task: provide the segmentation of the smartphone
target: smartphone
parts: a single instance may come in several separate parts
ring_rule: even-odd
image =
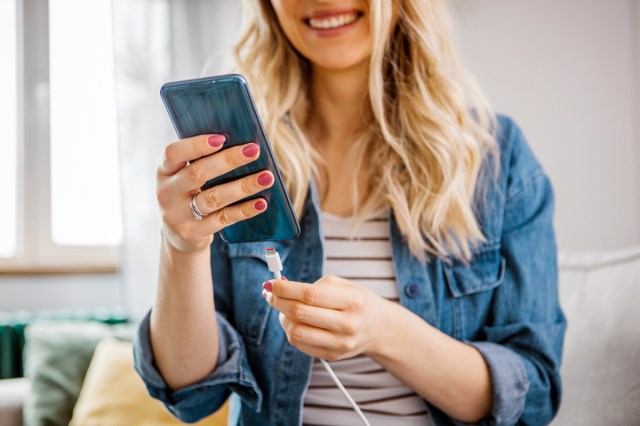
[[[237,73],[168,83],[162,86],[160,94],[178,136],[183,139],[203,134],[223,134],[226,139],[223,149],[252,142],[257,143],[260,147],[260,155],[257,160],[210,180],[203,185],[203,190],[264,170],[270,170],[274,176],[274,183],[272,187],[239,201],[261,197],[267,201],[268,207],[264,212],[254,217],[226,227],[220,233],[224,240],[231,243],[294,239],[300,234],[300,227],[286,190],[279,170],[245,78]]]

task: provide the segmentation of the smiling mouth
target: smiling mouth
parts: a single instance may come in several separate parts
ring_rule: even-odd
[[[363,13],[357,12],[350,12],[324,17],[317,17],[309,18],[305,19],[305,23],[312,28],[321,30],[334,29],[346,26],[353,23],[361,17]]]

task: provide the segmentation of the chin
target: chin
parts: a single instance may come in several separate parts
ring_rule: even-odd
[[[360,67],[367,67],[370,55],[370,52],[358,52],[353,49],[349,49],[345,52],[335,51],[335,50],[325,55],[310,55],[306,58],[312,63],[312,66],[327,70],[336,71],[342,71]]]

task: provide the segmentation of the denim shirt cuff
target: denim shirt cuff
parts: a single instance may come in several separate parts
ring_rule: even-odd
[[[216,312],[219,336],[219,351],[217,364],[213,372],[207,377],[200,381],[178,390],[172,391],[161,376],[155,365],[149,332],[150,311],[142,320],[134,340],[134,364],[136,370],[144,382],[150,395],[163,402],[166,406],[175,416],[184,421],[192,422],[204,417],[211,413],[211,408],[221,406],[229,395],[230,391],[237,393],[248,406],[259,412],[261,409],[263,397],[248,363],[244,346],[237,333],[224,317]]]
[[[526,396],[529,386],[529,380],[522,360],[516,352],[502,345],[490,342],[467,342],[480,352],[489,366],[493,390],[493,404],[491,417],[479,424],[489,426],[503,426],[516,424],[524,409]]]

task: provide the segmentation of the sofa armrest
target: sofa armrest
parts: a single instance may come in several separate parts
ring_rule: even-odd
[[[640,300],[640,246],[602,252],[562,253],[559,257],[560,274],[559,285],[560,301],[568,321],[561,371],[563,382],[563,400],[553,426],[594,425],[640,425],[640,377],[637,373],[640,369],[640,329],[638,325],[638,308]]]
[[[23,426],[23,418],[22,411],[24,403],[28,395],[30,388],[30,383],[28,379],[22,378],[17,379],[8,379],[0,380],[0,425],[7,426]]]

